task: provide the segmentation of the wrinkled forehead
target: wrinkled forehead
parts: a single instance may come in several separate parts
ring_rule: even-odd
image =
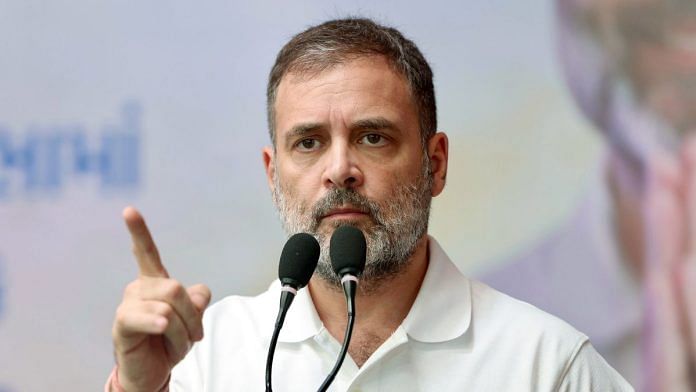
[[[413,93],[407,78],[399,68],[387,57],[381,54],[363,53],[347,53],[339,56],[332,56],[322,60],[312,61],[306,61],[298,60],[291,64],[281,78],[278,84],[278,90],[285,84],[291,83],[295,84],[304,83],[308,83],[315,79],[320,78],[324,75],[338,69],[364,64],[369,64],[375,67],[387,67],[395,77],[400,79],[408,89],[409,93]]]
[[[396,70],[384,56],[361,56],[332,66],[312,69],[293,70],[286,73],[282,78],[278,86],[275,104],[275,117],[276,125],[283,118],[287,111],[319,103],[322,104],[327,102],[316,100],[316,94],[321,91],[331,92],[338,96],[342,94],[348,95],[353,94],[361,99],[355,102],[357,106],[382,105],[406,106],[410,109],[417,111],[417,106],[409,83],[405,76]],[[332,95],[326,94],[327,98]]]

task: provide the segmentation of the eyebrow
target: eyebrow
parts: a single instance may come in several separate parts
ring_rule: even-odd
[[[299,137],[303,136],[309,133],[315,132],[325,127],[320,123],[302,123],[296,125],[291,128],[287,135],[288,138]]]
[[[355,122],[351,125],[351,129],[355,131],[366,130],[390,130],[399,132],[399,129],[390,121],[383,117],[376,117],[372,118],[362,119]]]

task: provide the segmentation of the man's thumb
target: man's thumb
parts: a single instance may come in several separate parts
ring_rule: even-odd
[[[202,284],[198,284],[192,286],[187,289],[188,294],[192,302],[198,311],[201,313],[205,310],[210,302],[211,298],[211,293],[208,287]]]

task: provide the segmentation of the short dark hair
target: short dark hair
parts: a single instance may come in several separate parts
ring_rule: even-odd
[[[432,70],[417,46],[394,28],[380,25],[369,19],[363,18],[347,18],[328,21],[310,28],[294,36],[281,50],[270,73],[267,89],[267,112],[270,137],[274,147],[276,142],[275,115],[275,103],[278,87],[283,77],[289,73],[309,74],[322,72],[335,66],[357,58],[371,56],[383,56],[395,70],[406,78],[418,110],[421,139],[424,147],[437,128],[436,108]]]

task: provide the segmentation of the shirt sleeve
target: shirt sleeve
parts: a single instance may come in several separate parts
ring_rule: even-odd
[[[200,343],[196,343],[186,356],[172,369],[169,384],[169,392],[183,392],[204,391],[205,387],[200,367],[199,357]]]
[[[588,340],[584,341],[571,359],[559,383],[558,392],[633,392],[634,390],[632,386],[602,358]]]

